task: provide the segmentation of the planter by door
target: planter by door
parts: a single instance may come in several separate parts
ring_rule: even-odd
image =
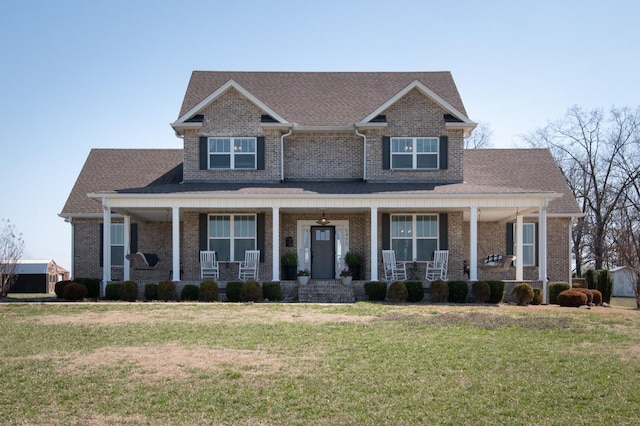
[[[311,276],[298,276],[297,279],[299,283],[299,284],[304,285],[308,284],[310,277]]]
[[[341,280],[343,285],[350,285],[353,278],[352,276],[344,276],[340,278],[342,279]]]

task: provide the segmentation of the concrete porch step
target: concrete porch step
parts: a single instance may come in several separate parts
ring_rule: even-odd
[[[353,303],[357,300],[352,286],[343,285],[340,280],[311,280],[307,285],[299,285],[298,290],[298,301],[310,303]]]

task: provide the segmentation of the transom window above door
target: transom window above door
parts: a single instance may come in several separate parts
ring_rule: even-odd
[[[212,137],[208,139],[208,169],[256,169],[256,138],[247,137],[235,138],[222,138]]]
[[[393,137],[391,140],[391,169],[438,169],[439,161],[439,137]]]

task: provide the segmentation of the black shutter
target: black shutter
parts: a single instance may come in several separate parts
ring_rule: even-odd
[[[440,160],[439,169],[443,169],[443,170],[448,168],[448,136],[440,136],[439,141],[439,154]]]
[[[383,136],[382,139],[382,165],[384,170],[388,170],[391,168],[390,165],[390,137],[386,136]]]
[[[200,170],[204,170],[208,169],[208,138],[206,137],[200,137],[199,140],[199,154]]]
[[[104,223],[100,221],[99,225],[100,229],[99,230],[99,238],[100,242],[99,247],[99,266],[101,267],[105,266],[103,261],[104,257]]]
[[[439,250],[448,250],[448,214],[444,213],[440,213],[438,218],[439,230]]]
[[[257,245],[257,249],[260,250],[260,262],[264,262],[265,260],[265,213],[258,213],[256,219]]]
[[[506,248],[505,253],[508,255],[513,255],[514,235],[513,236],[514,229],[513,222],[507,222],[506,225]]]
[[[138,250],[138,235],[137,231],[139,226],[135,223],[131,223],[130,226],[130,249],[129,253],[136,253]],[[125,255],[127,254],[126,252]]]
[[[382,237],[382,250],[390,250],[390,214],[381,214]]]
[[[265,137],[258,137],[257,140],[257,148],[256,146],[257,152],[257,170],[265,170]]]
[[[207,223],[208,219],[208,215],[204,213],[200,214],[199,215],[199,250],[204,251],[208,250],[208,234],[207,236],[208,228]]]

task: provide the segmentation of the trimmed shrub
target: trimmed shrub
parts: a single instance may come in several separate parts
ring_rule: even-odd
[[[533,289],[530,284],[526,283],[522,283],[515,285],[512,291],[512,297],[515,301],[518,306],[524,306],[528,305],[532,302],[534,295]]]
[[[475,302],[480,303],[485,303],[489,301],[491,293],[491,289],[488,282],[484,281],[477,281],[472,283],[472,295]]]
[[[533,288],[533,298],[531,302],[532,305],[541,305],[543,301],[543,297],[542,290],[541,290],[537,288]]]
[[[408,297],[408,291],[404,281],[394,281],[390,286],[387,292],[387,299],[392,302],[400,303],[402,302],[406,302]]]
[[[104,299],[107,300],[113,300],[111,301],[119,300],[119,288],[120,284],[118,283],[108,283],[106,286]]]
[[[63,298],[67,300],[72,300],[76,301],[78,300],[82,300],[88,297],[88,291],[86,287],[82,284],[74,282],[72,282],[64,286],[63,293]]]
[[[180,301],[199,301],[199,294],[200,290],[198,286],[193,284],[186,284],[182,289],[180,295]]]
[[[593,294],[592,292],[593,290],[582,288],[573,288],[573,290],[578,291],[583,293],[587,296],[587,300],[586,304],[590,306],[593,300]]]
[[[270,301],[278,301],[282,300],[282,291],[280,283],[276,281],[272,281],[268,282],[264,282],[262,285],[262,291],[264,299],[268,299]]]
[[[503,281],[496,280],[494,281],[489,281],[487,282],[490,288],[490,292],[489,303],[496,304],[502,302],[503,298],[504,298],[505,284]]]
[[[200,283],[199,300],[203,302],[209,302],[218,301],[219,294],[218,293],[218,287],[217,283],[213,280],[205,280]]]
[[[568,283],[564,282],[551,282],[549,285],[549,303],[552,304],[557,304],[557,297],[560,292],[570,289],[570,285]]]
[[[597,284],[594,288],[601,292],[603,302],[610,303],[611,296],[613,287],[613,281],[610,274],[609,270],[598,270],[597,273]]]
[[[258,282],[254,280],[248,280],[243,283],[240,289],[240,301],[245,302],[257,302],[262,300],[262,290]]]
[[[83,284],[87,288],[88,292],[88,298],[98,298],[100,294],[100,287],[101,279],[97,278],[75,278],[74,281]]]
[[[405,281],[405,285],[408,293],[407,301],[413,303],[421,302],[424,298],[424,289],[422,281]]]
[[[64,288],[68,285],[72,283],[74,281],[68,280],[62,280],[64,281],[59,281],[55,283],[54,290],[56,297],[61,299],[64,298]]]
[[[119,299],[124,301],[133,302],[137,301],[138,295],[138,288],[137,284],[133,281],[124,281],[119,285],[118,294]]]
[[[387,291],[387,286],[386,282],[380,281],[370,281],[364,283],[365,293],[367,296],[369,301],[384,301],[386,297]]]
[[[175,282],[168,280],[162,280],[158,285],[158,299],[164,301],[176,301],[176,291]]]
[[[590,269],[584,272],[584,280],[585,278],[587,284],[587,288],[592,289],[596,289],[597,276],[597,272],[592,269]]]
[[[227,282],[226,291],[226,297],[228,302],[240,302],[240,292],[243,283],[238,281]]]
[[[150,283],[151,284],[146,284],[144,290],[144,296],[146,301],[158,300],[158,284]]]
[[[468,290],[468,285],[466,281],[458,281],[455,280],[447,282],[448,288],[448,303],[465,303],[467,298]]]
[[[570,290],[565,290],[559,293],[557,297],[557,301],[560,306],[569,307],[579,307],[587,303],[587,296],[583,292],[577,291],[574,289],[568,289]]]
[[[448,301],[449,292],[449,288],[446,281],[442,280],[435,280],[430,283],[430,303],[444,303]]]
[[[597,306],[602,306],[603,302],[603,298],[602,294],[599,290],[593,289],[592,291],[591,289],[592,297],[592,303]]]

